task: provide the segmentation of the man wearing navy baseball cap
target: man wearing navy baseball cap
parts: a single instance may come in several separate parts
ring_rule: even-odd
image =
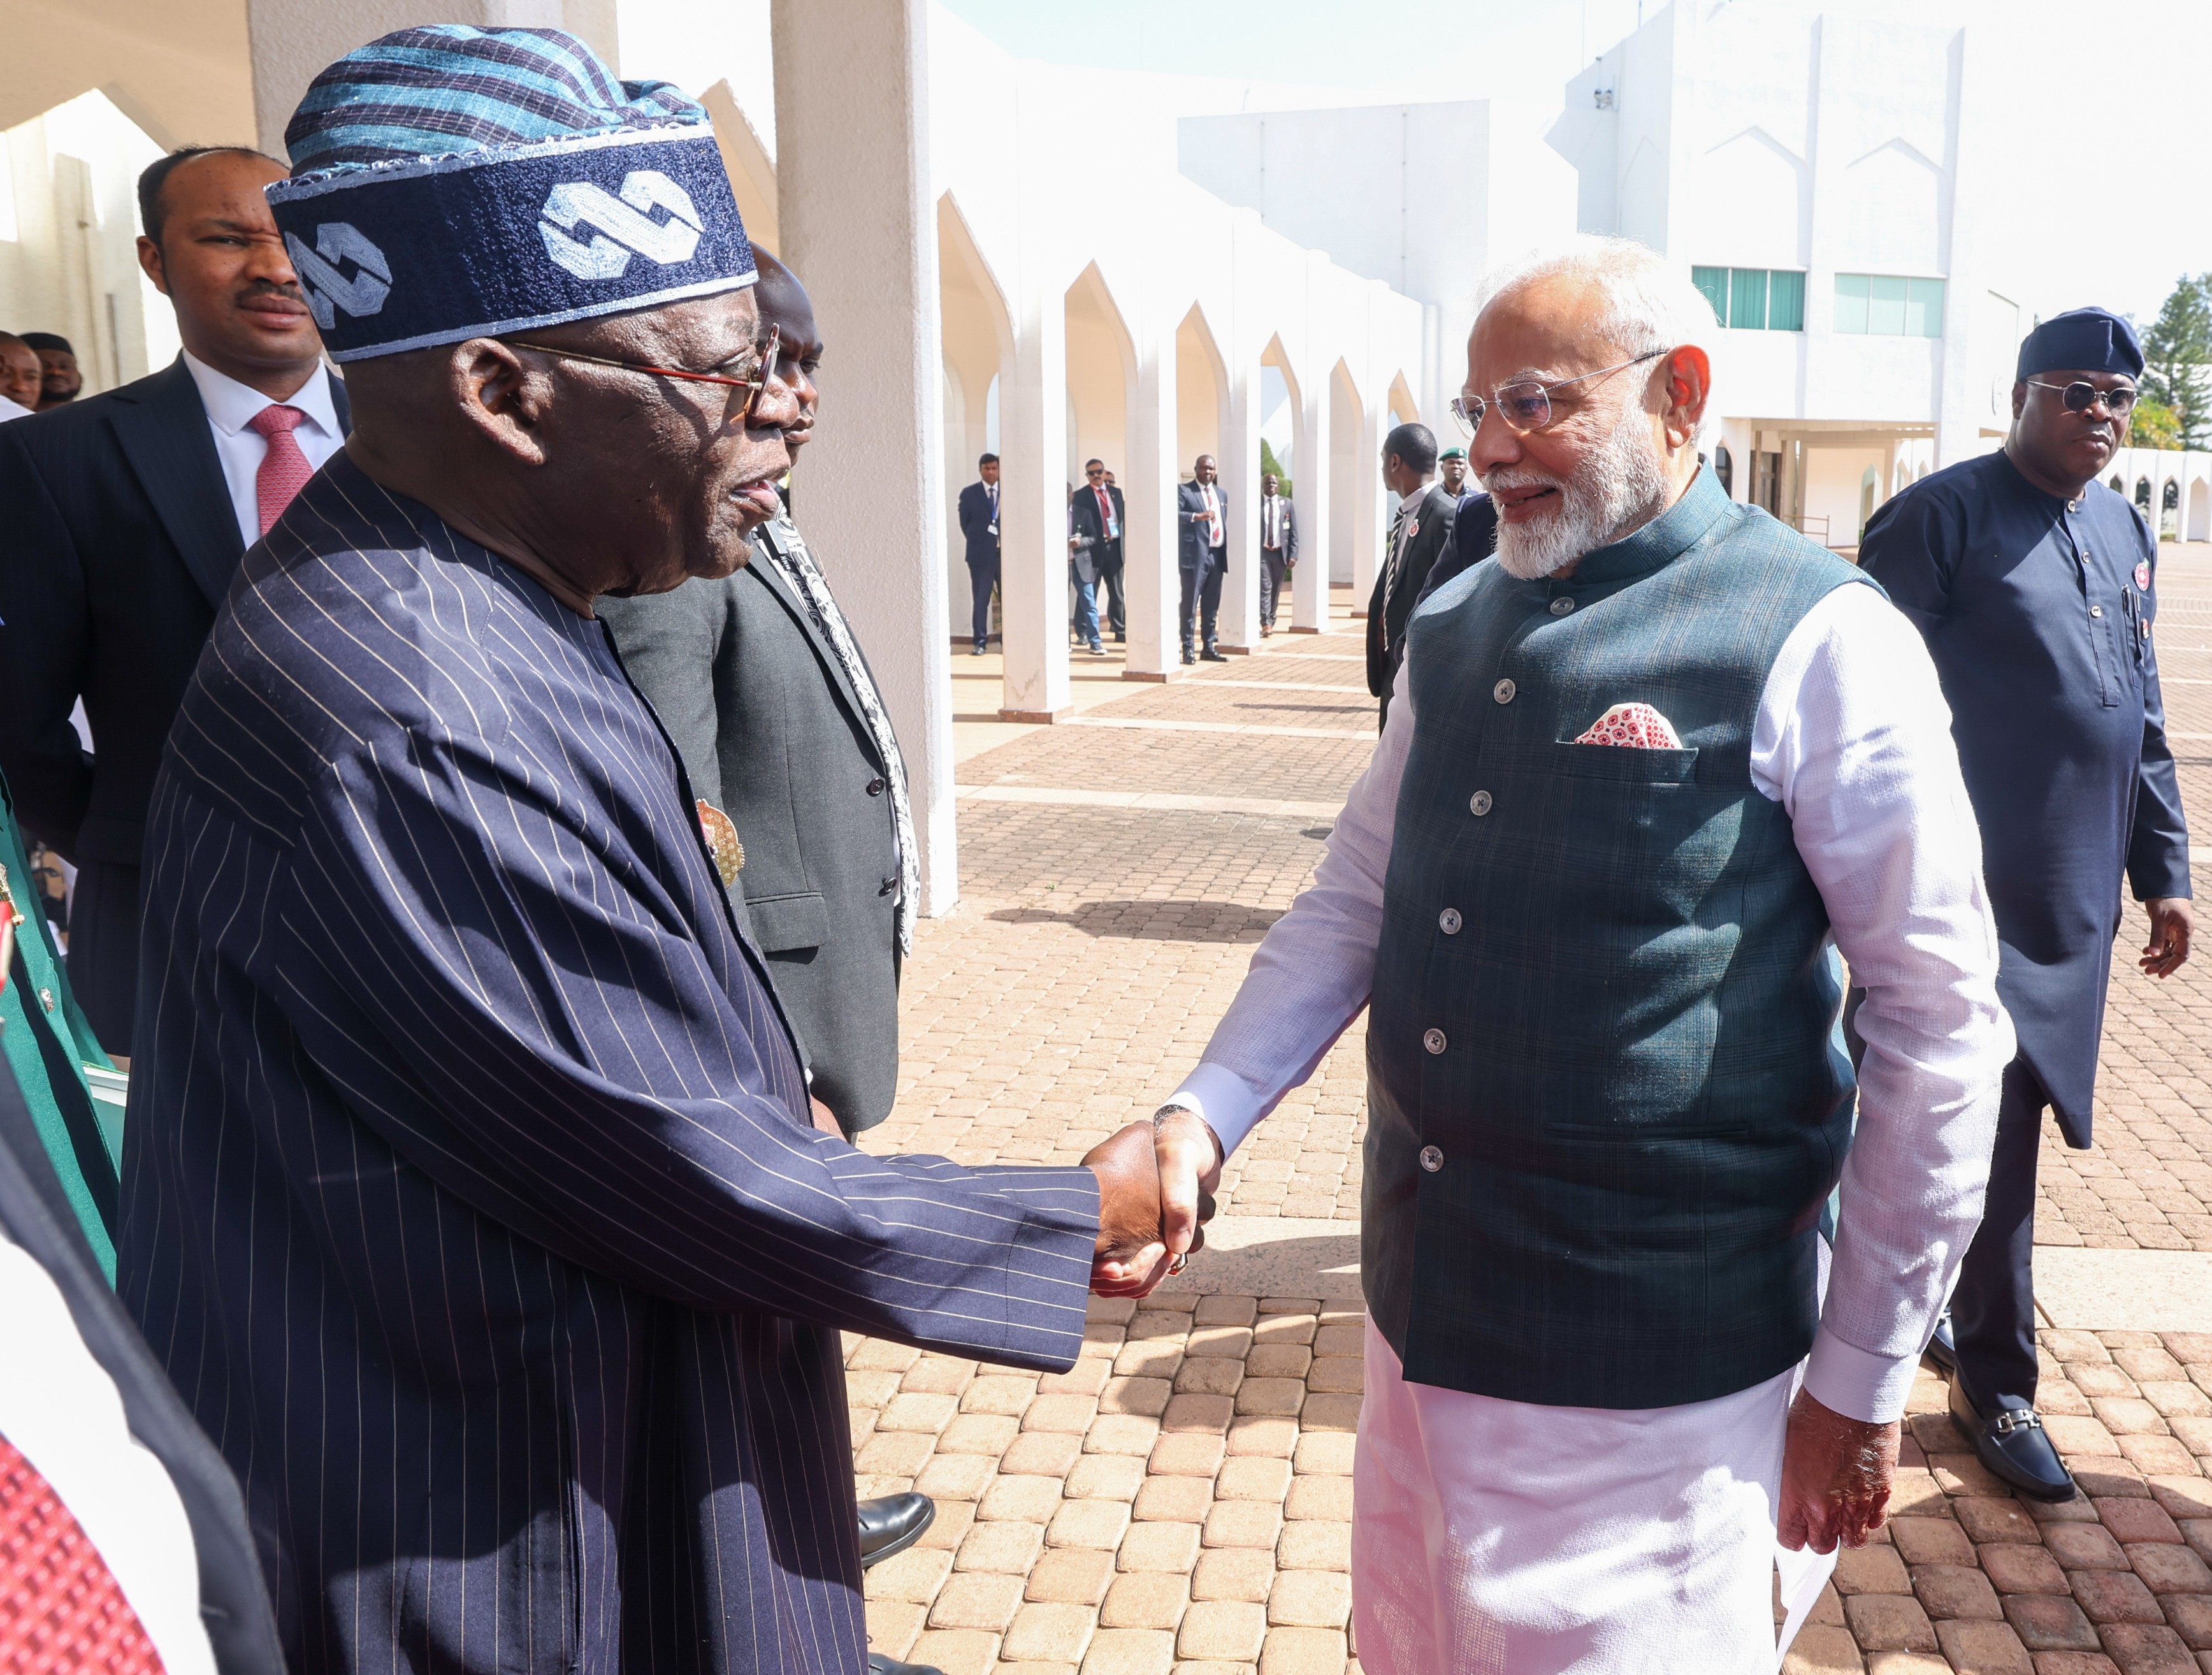
[[[2002,451],[1954,465],[1916,484],[1877,511],[1865,534],[1860,562],[1923,630],[1942,678],[1968,789],[1982,831],[1987,883],[2001,945],[2000,994],[2016,1026],[2019,1055],[2008,1069],[1984,1219],[1965,1259],[1951,1310],[1951,1342],[1940,1332],[1930,1353],[1954,1367],[1951,1409],[1991,1471],[2030,1496],[2063,1501],[2075,1490],[2033,1410],[2037,1381],[2031,1263],[2038,1146],[2042,1112],[2051,1107],[2069,1145],[2087,1148],[2100,1039],[2123,877],[2148,915],[2142,971],[2163,979],[2188,959],[2191,933],[2189,842],[2163,716],[2154,650],[2156,540],[2134,506],[2097,479],[2125,439],[2144,356],[2128,320],[2090,307],[2046,320],[2021,345],[2011,427]],[[1879,984],[1881,972],[1854,972],[1856,982]]]

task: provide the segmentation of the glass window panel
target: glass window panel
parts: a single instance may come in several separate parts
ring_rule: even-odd
[[[1694,283],[1706,297],[1712,307],[1717,319],[1723,326],[1729,323],[1729,269],[1712,266],[1693,266],[1692,276]]]
[[[1797,332],[1803,330],[1805,275],[1802,271],[1774,271],[1770,277],[1768,324],[1769,330]]]
[[[1906,281],[1901,277],[1874,276],[1870,277],[1866,330],[1872,335],[1903,335],[1905,330],[1905,308]]]
[[[1732,270],[1729,321],[1732,326],[1742,329],[1765,329],[1767,323],[1767,271],[1764,270]]]
[[[1834,331],[1840,333],[1864,333],[1868,329],[1869,276],[1838,273],[1836,279],[1836,291]]]
[[[1942,337],[1944,282],[1939,279],[1912,278],[1906,282],[1905,334],[1934,338]]]

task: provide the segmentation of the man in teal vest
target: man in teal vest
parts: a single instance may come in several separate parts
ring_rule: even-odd
[[[1808,1605],[1826,1569],[1804,1555],[1863,1543],[1882,1522],[1913,1367],[1980,1213],[2002,1068],[2013,1053],[1974,827],[1934,668],[1917,632],[1855,569],[1727,493],[1698,460],[1715,320],[1686,273],[1632,241],[1587,239],[1502,277],[1477,320],[1458,416],[1499,519],[1496,557],[1441,587],[1414,615],[1382,740],[1338,822],[1315,884],[1273,929],[1199,1065],[1155,1119],[1174,1250],[1202,1182],[1366,1005],[1369,1091],[1361,1236],[1368,1366],[1355,1477],[1353,1603],[1361,1665],[1373,1675],[1577,1671],[1771,1672],[1777,1537],[1792,1607]],[[1854,1136],[1852,1067],[1837,1045],[1840,951],[1867,990],[1866,1062]],[[1818,1227],[1840,1178],[1842,1209],[1832,1254]]]

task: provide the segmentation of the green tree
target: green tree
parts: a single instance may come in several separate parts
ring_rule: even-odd
[[[1294,497],[1293,483],[1288,473],[1283,469],[1267,439],[1263,436],[1261,440],[1261,464],[1262,474],[1273,473],[1279,480],[1279,490],[1286,497]]]
[[[2132,413],[2129,441],[2130,447],[2177,451],[2183,448],[2181,424],[2172,409],[2161,401],[2148,396],[2140,398]]]
[[[2178,441],[2164,445],[2201,449],[2212,443],[2212,272],[2194,277],[2182,276],[2149,328],[2142,334],[2146,362],[2142,393],[2168,411],[2178,428]]]

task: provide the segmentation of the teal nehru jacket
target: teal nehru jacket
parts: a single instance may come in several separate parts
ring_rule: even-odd
[[[1852,1072],[1831,1040],[1841,996],[1823,902],[1794,844],[1789,814],[1754,789],[1748,767],[1755,717],[1771,667],[1793,628],[1833,588],[1868,584],[1853,567],[1724,492],[1702,471],[1681,501],[1651,525],[1583,559],[1571,579],[1528,582],[1483,564],[1438,590],[1412,622],[1410,661],[1416,728],[1400,791],[1372,994],[1362,1258],[1370,1311],[1413,1381],[1547,1404],[1648,1409],[1721,1397],[1778,1374],[1808,1354],[1815,1331],[1815,1223],[1849,1147]],[[1615,704],[1650,703],[1673,722],[1679,750],[1573,743]]]

